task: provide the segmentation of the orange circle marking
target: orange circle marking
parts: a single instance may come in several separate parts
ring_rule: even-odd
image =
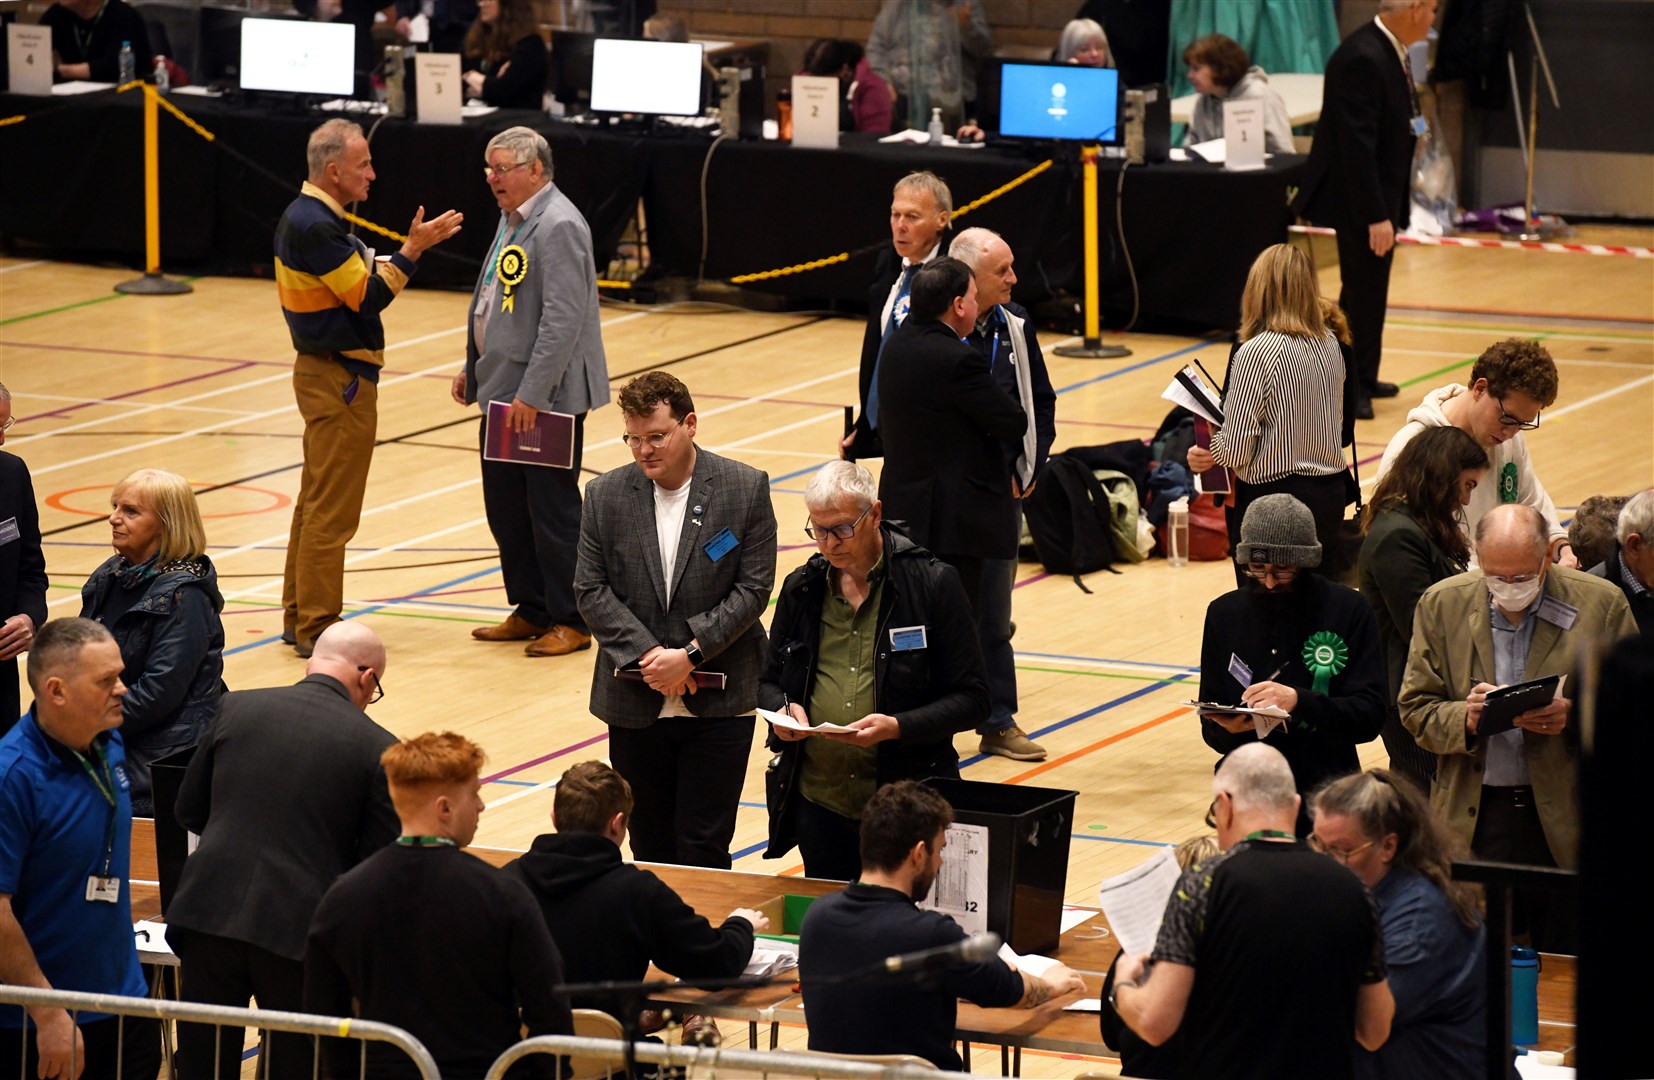
[[[293,498],[281,492],[239,484],[235,484],[214,490],[235,490],[255,493],[268,497],[271,501],[269,505],[248,510],[201,515],[203,519],[217,519],[262,514],[278,510],[291,504]],[[112,485],[85,485],[56,492],[46,497],[45,502],[48,506],[64,512],[91,517],[106,517],[109,513],[104,510],[86,510],[69,504],[68,500],[74,496],[89,491],[112,492]]]

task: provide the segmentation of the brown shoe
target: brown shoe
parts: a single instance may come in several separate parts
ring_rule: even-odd
[[[546,633],[546,628],[535,626],[513,613],[496,626],[474,628],[471,633],[475,639],[486,641],[499,641],[532,640]]]
[[[525,654],[532,656],[558,656],[589,648],[592,640],[590,635],[564,625],[555,625],[525,647]]]

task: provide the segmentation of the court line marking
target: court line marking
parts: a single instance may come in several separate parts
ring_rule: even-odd
[[[1554,421],[1572,412],[1611,398],[1622,395],[1636,388],[1654,381],[1654,372],[1621,385],[1551,411],[1547,415],[1547,419]]]
[[[0,267],[0,274],[29,269],[47,264],[49,260],[36,260],[3,267]]]
[[[1552,357],[1555,363],[1561,365],[1625,368],[1636,370],[1649,370],[1650,364],[1620,361]],[[1395,348],[1387,346],[1383,350],[1386,355],[1393,353],[1407,355],[1448,357],[1464,355],[1460,352],[1437,350]]]
[[[1536,335],[1544,331],[1548,337],[1558,340],[1602,341],[1626,341],[1646,344],[1654,343],[1654,337],[1646,335],[1595,333],[1573,333],[1563,330],[1549,332],[1542,328],[1506,325],[1502,326],[1443,324],[1391,319],[1386,321],[1386,327],[1413,330],[1429,330],[1448,333],[1473,334],[1484,337],[1489,334],[1502,334],[1509,336]]]
[[[1174,351],[1101,374],[1055,390],[1055,394],[1059,396],[1074,390],[1129,373],[1205,348],[1222,348],[1222,343],[1204,340],[1195,343]]]
[[[151,403],[118,400],[109,398],[90,398],[35,392],[30,392],[23,396],[30,400],[44,399],[71,402],[86,405],[106,405],[133,409],[142,408]],[[247,415],[252,415],[252,410],[179,405],[170,407],[185,411]],[[37,418],[32,416],[20,418],[25,420]],[[36,416],[53,415],[52,412]]]

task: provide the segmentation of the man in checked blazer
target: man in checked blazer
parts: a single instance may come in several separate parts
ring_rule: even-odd
[[[453,379],[452,396],[461,404],[478,403],[485,415],[490,401],[509,405],[508,422],[513,431],[531,431],[541,410],[575,416],[571,469],[483,459],[481,469],[486,517],[500,550],[502,574],[512,612],[500,625],[473,629],[473,637],[487,641],[526,641],[529,656],[556,656],[588,648],[591,640],[576,605],[572,585],[581,511],[579,486],[585,413],[609,401],[608,375],[600,329],[594,259],[588,222],[552,181],[551,151],[543,136],[526,127],[512,127],[490,138],[485,153],[487,180],[502,213],[491,249],[473,293],[465,370]]]
[[[629,382],[618,397],[635,465],[617,468],[587,484],[574,583],[580,611],[600,647],[593,677],[590,711],[609,726],[611,764],[632,786],[635,803],[630,822],[632,853],[637,860],[728,868],[737,807],[753,742],[758,685],[767,642],[760,620],[772,592],[776,558],[776,525],[766,473],[695,447],[697,419],[688,389],[669,373],[649,372]]]

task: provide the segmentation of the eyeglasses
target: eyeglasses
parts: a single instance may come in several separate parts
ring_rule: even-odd
[[[14,425],[17,422],[15,417],[8,417],[4,422],[0,422],[0,432],[9,431]]]
[[[671,438],[682,419],[674,421],[673,427],[665,432],[658,432],[641,435],[629,433],[623,433],[620,437],[622,442],[631,449],[635,450],[641,447],[645,442],[652,448],[657,450],[663,448]]]
[[[1219,800],[1227,792],[1221,792],[1215,795],[1205,815],[1204,822],[1207,828],[1212,829],[1216,829],[1215,811]]]
[[[486,179],[491,179],[497,177],[502,177],[515,170],[529,165],[531,161],[521,161],[508,166],[502,166],[486,165],[483,171]]]
[[[1369,848],[1373,846],[1376,841],[1371,841],[1349,850],[1344,850],[1329,846],[1312,832],[1308,838],[1309,846],[1316,852],[1326,855],[1343,864],[1348,865],[1351,860]]]
[[[1285,567],[1272,564],[1265,564],[1249,563],[1244,567],[1242,572],[1249,578],[1261,581],[1271,577],[1275,580],[1284,583],[1293,581],[1299,572],[1299,567]]]
[[[1525,431],[1536,430],[1540,425],[1540,413],[1536,413],[1534,419],[1530,421],[1525,421],[1508,413],[1505,408],[1503,398],[1495,398],[1500,407],[1499,423],[1504,427],[1511,427]]]
[[[1530,583],[1540,576],[1538,572],[1506,576],[1496,575],[1486,575],[1493,579],[1511,585],[1521,585]]]
[[[371,668],[360,664],[357,668],[358,672],[369,672],[375,687],[375,693],[366,704],[373,704],[382,700],[385,695],[383,687],[376,672],[373,672]]]
[[[856,528],[872,509],[872,503],[850,524],[841,524],[830,526],[819,526],[808,520],[803,529],[809,538],[818,542],[825,539],[830,535],[842,541],[848,541],[854,537]]]

